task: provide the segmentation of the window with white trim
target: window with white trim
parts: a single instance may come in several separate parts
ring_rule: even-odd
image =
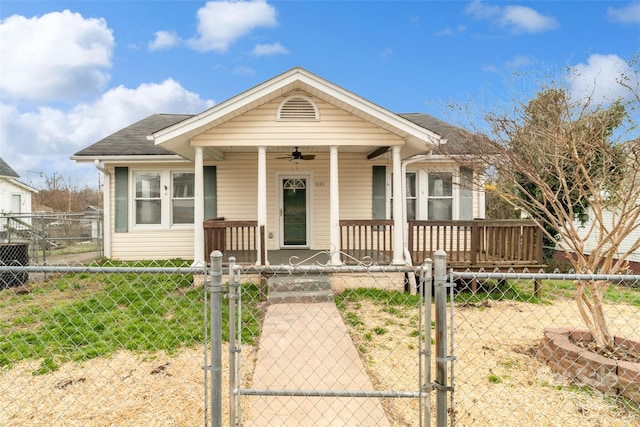
[[[407,220],[415,220],[417,217],[417,176],[416,172],[406,172],[406,181],[405,186],[406,204]],[[390,218],[393,219],[393,185],[391,185],[390,206]],[[392,183],[393,177],[393,172],[390,179]]]
[[[427,204],[428,220],[453,220],[453,174],[449,172],[429,172],[427,180]]]
[[[135,224],[161,224],[162,214],[161,185],[161,176],[160,172],[135,172]]]
[[[135,225],[148,226],[154,225],[169,226],[187,224],[194,224],[194,198],[195,176],[194,172],[144,171],[134,171],[133,175],[134,185],[134,215]]]
[[[194,220],[194,188],[195,182],[194,173],[174,172],[172,175],[172,224],[193,224]]]

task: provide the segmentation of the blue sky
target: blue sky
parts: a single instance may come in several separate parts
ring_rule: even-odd
[[[640,49],[640,1],[623,1],[243,1],[1,1],[0,8],[0,156],[21,175],[22,180],[36,187],[43,186],[38,172],[61,173],[79,187],[98,185],[97,171],[91,166],[78,165],[68,158],[78,150],[142,118],[155,113],[197,113],[298,65],[395,113],[426,112],[447,120],[446,104],[474,104],[486,109],[522,95],[532,83],[526,76],[550,76],[567,84],[575,94],[593,92],[599,96],[616,96],[615,78]],[[569,77],[568,66],[579,71],[578,76]]]

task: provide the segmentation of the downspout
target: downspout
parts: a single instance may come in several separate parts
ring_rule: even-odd
[[[111,174],[100,162],[98,159],[94,159],[94,164],[97,170],[103,173],[104,177],[103,186],[103,222],[102,226],[103,248],[103,256],[107,258],[111,258],[111,232],[110,228],[111,220],[110,195],[110,188],[111,184],[110,179]]]

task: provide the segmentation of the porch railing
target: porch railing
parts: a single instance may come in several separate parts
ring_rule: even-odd
[[[542,266],[542,231],[533,221],[511,220],[471,220],[467,221],[408,221],[408,247],[414,264],[419,264],[426,258],[433,258],[436,250],[441,249],[448,253],[450,267],[518,268]],[[233,221],[216,219],[204,221],[205,243],[205,260],[213,250],[221,250],[225,259],[233,255],[239,263],[256,263],[258,259],[258,249],[262,248],[261,261],[266,259],[266,247],[264,226],[258,228],[257,221]],[[370,258],[374,263],[387,264],[393,260],[393,220],[340,220],[341,239],[340,248],[345,263]]]
[[[349,257],[353,257],[356,260],[361,260],[367,257],[376,263],[387,264],[391,262],[393,258],[393,220],[340,220],[341,236],[341,252],[348,256],[343,256],[343,261],[349,263]]]
[[[449,259],[449,265],[457,267],[526,267],[542,265],[542,231],[533,221],[513,220],[472,220],[468,221],[409,221],[408,243],[413,262],[418,263],[427,258],[433,258],[434,251],[441,249],[448,253]]]
[[[258,248],[261,248],[261,259],[263,263],[265,259],[265,231],[264,226],[258,227],[257,221],[230,221],[222,219],[216,219],[214,220],[207,220],[203,222],[205,243],[205,259],[209,260],[209,255],[212,251],[217,250],[222,251],[224,261],[233,255],[238,263],[249,263],[253,264],[258,262]]]

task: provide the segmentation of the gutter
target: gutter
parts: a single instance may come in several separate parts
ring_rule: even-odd
[[[94,159],[94,164],[96,168],[106,176],[110,176],[110,172],[103,167],[105,166],[102,166],[99,159]]]

